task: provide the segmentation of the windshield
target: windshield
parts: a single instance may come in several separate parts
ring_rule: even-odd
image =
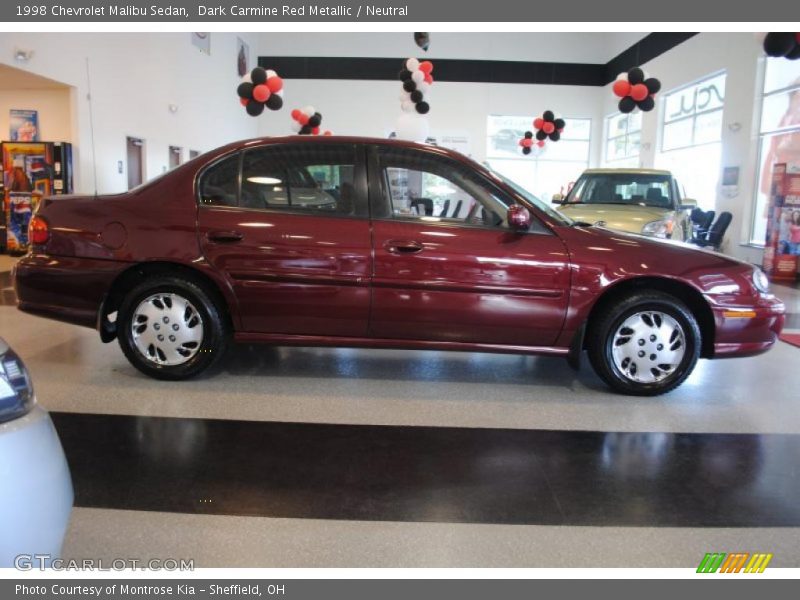
[[[570,225],[574,222],[569,217],[555,210],[543,201],[515,182],[497,171],[487,164],[485,165],[494,176],[502,181],[528,202],[555,220],[566,225]]]
[[[665,174],[631,173],[589,173],[581,176],[566,198],[564,204],[609,204],[652,207],[672,210],[674,203],[670,176]]]

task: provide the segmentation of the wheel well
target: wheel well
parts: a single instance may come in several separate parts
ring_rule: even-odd
[[[98,314],[98,328],[103,342],[109,342],[116,338],[116,322],[109,320],[109,316],[118,310],[127,292],[146,278],[161,275],[171,275],[183,277],[202,287],[220,307],[225,308],[223,312],[230,321],[231,315],[226,299],[215,282],[205,274],[195,269],[178,263],[160,262],[150,262],[137,264],[120,273],[113,282],[105,298]]]
[[[700,292],[694,288],[684,283],[664,278],[654,277],[638,277],[619,282],[604,292],[591,309],[586,321],[589,328],[593,322],[593,317],[605,306],[635,291],[639,291],[644,289],[660,291],[671,295],[682,301],[690,310],[697,320],[702,337],[701,357],[711,357],[713,352],[715,333],[715,322],[712,310]]]

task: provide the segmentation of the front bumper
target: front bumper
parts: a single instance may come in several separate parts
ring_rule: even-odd
[[[782,301],[771,295],[758,297],[757,302],[746,305],[733,304],[712,306],[716,328],[714,351],[715,358],[750,356],[766,352],[775,344],[783,328],[785,320],[785,306]]]
[[[73,490],[69,470],[60,441],[48,413],[36,405],[33,410],[25,416],[0,425],[0,524],[0,567],[14,567],[15,557],[19,555],[48,554],[54,558],[59,556],[66,531],[73,501]]]

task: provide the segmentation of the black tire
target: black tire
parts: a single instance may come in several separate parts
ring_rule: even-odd
[[[210,369],[220,361],[227,350],[231,329],[228,319],[220,302],[215,301],[213,294],[196,282],[184,277],[168,275],[163,275],[150,278],[137,285],[126,294],[119,308],[117,322],[117,335],[121,349],[131,364],[141,372],[153,378],[164,380],[181,380],[190,378]],[[161,293],[177,295],[191,303],[195,309],[201,321],[203,331],[202,338],[194,355],[180,365],[159,364],[145,355],[136,347],[132,325],[135,309],[148,298]]]
[[[655,396],[671,391],[680,385],[692,372],[698,360],[702,344],[701,332],[696,319],[686,305],[677,298],[665,293],[654,291],[640,291],[604,304],[589,325],[586,346],[590,361],[596,373],[614,390],[627,395],[646,396]],[[682,330],[685,343],[684,354],[677,367],[660,380],[648,383],[636,381],[625,375],[615,363],[613,356],[615,334],[628,318],[648,311],[655,311],[669,316],[676,321]]]

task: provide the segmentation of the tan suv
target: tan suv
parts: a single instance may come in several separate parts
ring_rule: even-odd
[[[579,178],[566,197],[556,194],[551,201],[560,205],[559,210],[573,220],[602,225],[609,228],[651,236],[688,242],[692,234],[690,211],[697,206],[694,200],[683,198],[678,183],[669,171],[648,169],[587,169]]]

